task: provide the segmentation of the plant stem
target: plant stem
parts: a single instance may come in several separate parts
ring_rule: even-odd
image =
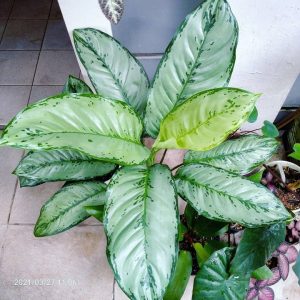
[[[183,165],[183,163],[182,163],[178,165],[177,165],[170,170],[173,171],[177,169]]]
[[[168,150],[166,149],[165,149],[162,156],[161,161],[160,159],[160,164],[162,164],[165,158],[166,154]]]

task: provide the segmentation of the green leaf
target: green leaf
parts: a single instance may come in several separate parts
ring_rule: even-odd
[[[17,176],[22,177],[21,186],[30,186],[52,181],[74,181],[90,179],[108,174],[113,171],[116,167],[114,164],[100,161],[74,150],[51,150],[47,151],[40,151],[30,152],[23,158],[14,172]],[[27,181],[24,180],[26,177]]]
[[[213,249],[206,245],[205,246],[201,246],[203,245],[199,243],[194,243],[193,246],[196,252],[197,261],[200,268],[201,268],[204,263],[204,261],[205,263],[214,251]]]
[[[146,107],[149,84],[147,76],[143,67],[134,56],[132,56],[128,50],[123,47],[112,37],[98,30],[90,28],[78,29],[74,30],[73,34],[76,51],[82,63],[86,69],[90,79],[96,91],[103,96],[124,101],[133,107],[135,111],[142,115]]]
[[[264,171],[263,169],[262,171],[260,171],[256,173],[254,173],[254,174],[247,177],[247,179],[259,184],[261,181]]]
[[[230,272],[236,274],[244,274],[248,272],[250,273],[256,269],[262,267],[270,257],[271,255],[276,249],[285,239],[286,230],[285,223],[278,223],[273,225],[266,227],[251,229],[245,229],[243,236],[239,244],[234,258],[232,264]]]
[[[70,75],[67,82],[66,83],[63,90],[63,93],[69,93],[67,94],[74,93],[89,94],[93,94],[93,92],[87,84],[83,81],[71,75]]]
[[[254,108],[250,115],[249,116],[247,121],[250,123],[252,123],[256,122],[256,121],[258,117],[258,111],[256,107],[254,107]]]
[[[168,286],[165,294],[163,298],[163,300],[180,300],[182,297],[184,293],[189,280],[190,276],[192,272],[192,257],[189,251],[180,251],[174,274]]]
[[[169,283],[176,265],[178,249],[178,216],[177,197],[174,184],[170,170],[165,165],[155,165],[149,168],[141,165],[123,168],[114,175],[109,185],[108,192],[108,199],[105,210],[104,225],[107,237],[107,253],[108,259],[114,271],[116,280],[121,288],[131,300],[148,299],[162,299],[166,288]]]
[[[269,137],[275,138],[279,136],[279,132],[275,125],[272,123],[266,120],[265,119],[263,127],[261,129],[264,136]]]
[[[248,227],[257,227],[270,224],[275,223],[289,219],[290,215],[278,198],[263,186],[250,181],[230,172],[207,165],[196,164],[196,165],[191,164],[181,167],[176,174],[176,183],[178,194],[197,210],[197,212],[207,218],[219,221],[238,223]]]
[[[70,149],[79,151],[94,158],[125,165],[138,164],[144,162],[148,158],[150,151],[142,145],[140,140],[143,128],[141,121],[131,108],[124,103],[106,99],[98,95],[91,95],[67,94],[52,97],[38,102],[26,108],[15,117],[5,129],[2,137],[0,140],[0,145],[5,145],[32,150]]]
[[[89,215],[94,217],[101,222],[103,222],[104,210],[104,205],[98,205],[96,206],[86,206],[84,207],[86,211],[88,214]]]
[[[300,254],[298,254],[297,260],[295,264],[292,268],[298,278],[298,283],[300,286]]]
[[[251,277],[256,279],[259,280],[264,280],[272,278],[273,274],[273,272],[265,265],[257,269],[252,272]]]
[[[193,292],[193,300],[207,299],[220,300],[244,300],[248,287],[249,281],[249,277],[236,275],[232,275],[228,274],[228,270],[230,265],[230,260],[234,251],[230,248],[224,248],[220,250],[213,253],[208,260],[204,263],[202,267],[195,277]]]
[[[244,175],[248,173],[271,158],[274,153],[278,150],[279,143],[275,139],[254,135],[248,135],[236,139],[228,140],[213,149],[206,151],[188,151],[185,156],[184,161],[185,164],[190,163],[199,163],[211,165],[217,167],[236,173]]]
[[[124,4],[123,0],[99,0],[100,6],[102,10],[102,11],[107,18],[115,24],[117,24],[120,20],[124,10]]]
[[[178,241],[180,242],[184,240],[184,236],[187,231],[188,231],[185,225],[184,225],[180,222],[178,226]]]
[[[90,216],[85,210],[85,206],[90,205],[104,205],[106,198],[106,187],[103,183],[94,181],[86,182],[82,182],[67,184],[49,199],[43,206],[34,229],[34,235],[38,237],[54,235],[72,228],[86,219]]]
[[[235,62],[235,55],[238,37],[238,25],[234,16],[227,2],[223,0],[207,0],[186,18],[177,31],[173,39],[170,43],[160,63],[151,88],[149,94],[145,120],[146,131],[154,138],[158,135],[161,122],[168,113],[177,105],[183,102],[197,92],[228,85]]]
[[[188,149],[198,151],[202,151],[209,150],[217,146],[226,139],[232,133],[237,130],[244,121],[247,120],[248,116],[252,110],[259,95],[238,89],[234,88],[219,88],[202,92],[195,95],[169,113],[162,123],[160,129],[159,135],[153,147],[160,148]]]
[[[293,148],[294,152],[290,154],[289,153],[289,157],[291,157],[295,159],[300,160],[300,143],[296,144],[298,143],[296,143]]]
[[[227,230],[227,223],[221,222],[216,221],[208,219],[203,216],[199,215],[198,213],[191,205],[187,204],[184,214],[185,215],[188,227],[193,231],[196,236],[201,237],[212,237],[220,235],[226,232]]]

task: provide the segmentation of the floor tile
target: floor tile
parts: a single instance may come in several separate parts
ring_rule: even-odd
[[[7,224],[7,222],[14,193],[17,180],[16,176],[11,174],[16,167],[22,156],[23,151],[10,148],[0,148],[0,179],[1,177],[0,184],[0,224]]]
[[[52,0],[15,0],[15,1],[10,18],[17,19],[48,19],[49,14]]]
[[[40,50],[43,38],[47,20],[9,20],[2,39],[0,46],[0,50]]]
[[[0,85],[31,85],[33,80],[35,68],[37,63],[38,57],[38,51],[0,51]]]
[[[27,105],[31,87],[29,86],[0,86],[0,125],[5,125],[22,109]]]
[[[7,21],[2,19],[0,19],[0,41],[3,33],[4,33],[4,29]]]
[[[121,42],[127,48],[134,53],[162,53],[165,49],[176,31],[177,28],[185,18],[193,9],[199,5],[200,0],[191,0],[187,1],[177,0],[156,0],[148,1],[132,0],[126,2],[124,13],[119,24],[112,26],[113,36]]]
[[[43,50],[52,50],[50,49],[59,50],[73,50],[69,35],[65,25],[64,20],[49,20],[43,44]]]
[[[34,187],[28,187],[20,188],[18,184],[12,208],[10,219],[10,224],[35,224],[38,218],[42,205],[56,192],[60,189],[63,184],[62,182],[55,182],[51,183],[47,183]]]
[[[4,243],[5,235],[7,229],[7,225],[0,225],[0,255],[1,255],[3,243]],[[0,265],[1,263],[1,256],[0,258]]]
[[[139,59],[142,64],[143,65],[148,76],[149,80],[152,80],[154,76],[158,65],[160,61],[160,58],[151,59],[147,58],[148,59]]]
[[[63,86],[33,86],[32,89],[29,101],[30,103],[34,103],[35,102],[54,95],[59,94],[62,92],[63,88]]]
[[[34,85],[64,85],[69,75],[73,75],[77,77],[79,76],[79,69],[78,64],[73,51],[42,51],[40,57],[34,81]]]
[[[34,227],[30,226],[9,226],[6,236],[0,272],[1,295],[1,299],[28,299],[32,300],[49,299],[61,299],[76,300],[80,299],[99,300],[107,300],[112,299],[113,279],[112,273],[106,259],[105,250],[106,241],[102,227],[79,227],[53,237],[39,238],[34,238],[32,232]],[[24,280],[30,280],[33,285],[13,285],[18,282],[18,278],[24,284]],[[49,283],[49,287],[44,285]]]
[[[6,19],[8,18],[13,4],[13,0],[1,0],[0,3],[0,19]]]
[[[62,19],[62,14],[58,3],[57,0],[54,0],[52,4],[50,15],[49,19]]]

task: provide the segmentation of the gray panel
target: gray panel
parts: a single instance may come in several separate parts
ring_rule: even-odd
[[[142,64],[143,65],[150,80],[152,80],[155,73],[157,67],[159,63],[160,59],[158,58],[151,59],[149,58],[143,59],[145,58],[140,58],[139,60]]]
[[[300,107],[300,74],[299,74],[290,91],[283,105],[283,107]]]
[[[201,1],[197,0],[154,0],[150,1],[146,0],[129,0],[125,2],[125,9],[121,21],[116,25],[112,25],[113,32],[113,36],[118,40],[133,53],[163,53],[175,32],[177,28],[188,14],[193,11],[194,8],[198,6]]]

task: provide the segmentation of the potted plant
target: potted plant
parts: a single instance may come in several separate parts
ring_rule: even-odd
[[[33,233],[38,237],[53,235],[69,229],[91,216],[103,222],[107,240],[107,257],[120,287],[130,299],[180,299],[192,272],[196,273],[192,299],[244,299],[248,293],[250,277],[267,278],[270,274],[264,265],[285,239],[286,224],[293,220],[293,216],[273,193],[254,179],[245,176],[270,158],[277,149],[278,143],[275,138],[252,134],[238,137],[234,134],[245,121],[254,119],[257,114],[255,104],[260,95],[232,87],[227,87],[234,65],[238,34],[238,24],[226,0],[206,0],[185,19],[165,52],[152,83],[148,81],[146,73],[138,61],[114,39],[101,31],[90,28],[74,30],[74,41],[78,55],[87,71],[96,94],[81,80],[70,77],[62,94],[39,101],[20,112],[6,127],[0,140],[0,145],[23,148],[30,151],[15,170],[22,186],[31,186],[50,181],[67,181],[64,187],[51,197],[42,208]],[[163,163],[167,149],[181,149],[188,150],[182,163],[171,169]],[[179,195],[189,204],[179,220],[178,203]],[[231,232],[245,230],[238,244],[231,241]],[[156,140],[150,149],[143,145],[142,139],[149,136]],[[164,151],[159,163],[155,163],[157,152]],[[226,245],[221,239],[227,231]],[[261,247],[257,248],[258,239]]]

